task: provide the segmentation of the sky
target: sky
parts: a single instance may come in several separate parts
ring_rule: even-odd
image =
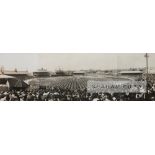
[[[11,70],[17,68],[17,70],[23,70],[34,71],[43,67],[44,68],[53,71],[60,68],[66,70],[71,70],[92,69],[111,69],[124,68],[139,67],[143,67],[145,66],[145,62],[144,53],[114,53],[0,53],[0,66],[3,66],[5,70]],[[149,55],[149,66],[151,67],[155,67],[155,54],[153,53]]]

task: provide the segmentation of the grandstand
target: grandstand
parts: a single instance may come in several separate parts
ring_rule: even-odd
[[[143,71],[136,70],[132,71],[133,70],[128,70],[126,71],[120,71],[118,74],[121,76],[132,78],[142,78],[143,72]]]
[[[18,71],[17,69],[11,70],[4,70],[2,68],[0,74],[3,75],[1,74],[5,75],[12,76],[17,78],[21,80],[24,80],[30,77],[29,73],[27,72],[29,71]]]
[[[77,71],[73,72],[73,75],[80,75],[84,76],[85,74],[85,72],[81,71]]]
[[[50,72],[49,72],[45,69],[42,68],[38,70],[34,72],[33,71],[33,76],[36,77],[50,77]]]
[[[62,69],[58,69],[57,71],[56,69],[55,76],[72,76],[73,74],[73,72],[71,71],[63,71]]]

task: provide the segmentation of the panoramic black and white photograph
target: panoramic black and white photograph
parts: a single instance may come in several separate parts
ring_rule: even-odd
[[[155,53],[5,53],[7,54],[1,53],[0,56],[0,100],[3,101],[155,101]]]
[[[155,155],[155,44],[155,0],[0,0],[0,155]]]

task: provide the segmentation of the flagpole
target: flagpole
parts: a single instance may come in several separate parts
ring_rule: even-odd
[[[148,74],[149,70],[148,72],[149,67],[148,60],[149,56],[147,52],[145,55],[146,61],[146,92],[148,95]]]

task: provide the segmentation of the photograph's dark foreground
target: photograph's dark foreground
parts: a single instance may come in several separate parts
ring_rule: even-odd
[[[75,53],[61,53],[57,54],[53,53],[41,53],[35,54],[31,53],[23,54],[6,54],[0,53],[0,101],[155,101],[155,54],[133,53],[120,54],[120,53],[111,54],[105,53],[86,53],[81,54]]]
[[[51,89],[43,89],[31,91],[15,91],[1,92],[0,97],[0,101],[155,101],[155,91],[150,91],[149,94],[137,93],[131,93],[127,94],[123,93],[117,93],[113,94],[105,93],[87,93],[87,91],[86,90],[80,91],[73,91],[55,88]]]

